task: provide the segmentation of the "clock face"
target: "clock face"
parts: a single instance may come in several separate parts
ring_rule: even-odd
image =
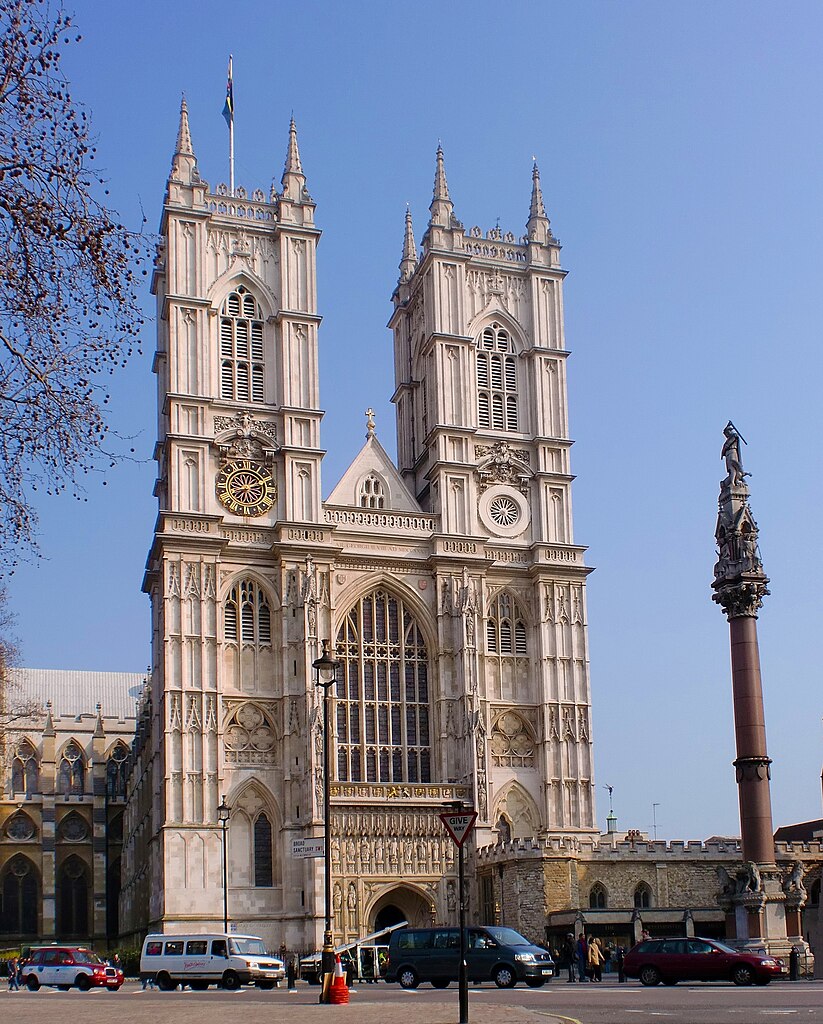
[[[248,460],[232,460],[223,465],[216,477],[216,489],[219,500],[228,511],[238,515],[253,517],[262,515],[271,509],[276,498],[277,490],[270,471]]]

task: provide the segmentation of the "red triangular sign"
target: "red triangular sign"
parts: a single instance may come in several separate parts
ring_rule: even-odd
[[[470,811],[462,813],[443,813],[439,815],[440,818],[453,841],[458,847],[462,846],[473,827],[478,816],[476,811]]]

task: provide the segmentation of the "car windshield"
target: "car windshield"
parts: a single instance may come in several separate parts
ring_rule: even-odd
[[[733,948],[717,940],[712,940],[712,944],[719,949],[724,952],[731,953],[739,953],[740,951]]]
[[[105,961],[99,957],[96,953],[86,949],[78,949],[73,952],[75,961],[79,963],[84,963],[96,965],[105,964]]]
[[[493,937],[498,944],[509,946],[529,946],[533,945],[529,940],[511,928],[501,927],[489,927],[484,930]]]
[[[250,955],[259,956],[266,955],[266,950],[261,939],[248,937],[240,938],[239,937],[230,939],[231,950],[235,953],[241,955]]]

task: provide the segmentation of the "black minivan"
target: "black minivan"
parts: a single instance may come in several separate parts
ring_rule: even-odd
[[[534,945],[512,928],[495,926],[467,927],[467,969],[469,981],[476,983],[491,980],[500,988],[512,987],[520,980],[532,987],[538,987],[551,979],[555,972],[555,965],[548,951]],[[420,982],[429,981],[435,988],[444,988],[458,979],[459,953],[459,928],[406,929],[395,931],[391,937],[385,981],[396,982],[406,989],[416,988]]]

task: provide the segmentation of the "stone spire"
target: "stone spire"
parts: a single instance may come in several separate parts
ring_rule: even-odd
[[[409,280],[413,274],[417,266],[418,261],[411,214],[408,205],[405,216],[405,230],[402,257],[399,265],[400,273],[399,282],[402,283]]]
[[[185,95],[182,95],[181,100],[179,123],[175,151],[172,163],[171,177],[175,179],[189,182],[198,179],[196,158],[193,149],[190,131],[188,110]]]
[[[293,116],[290,121],[289,134],[289,139],[285,164],[281,184],[281,194],[283,199],[297,204],[310,199],[306,188],[306,180],[303,170],[299,152],[296,126]]]
[[[550,222],[546,214],[542,193],[538,166],[535,159],[533,166],[532,177],[532,189],[529,216],[526,227],[528,240],[544,244],[552,237]]]
[[[453,206],[449,193],[444,164],[444,157],[442,146],[438,143],[436,158],[436,169],[434,181],[433,198],[430,208],[431,214],[429,224],[447,228],[451,227],[451,223],[453,212]]]

